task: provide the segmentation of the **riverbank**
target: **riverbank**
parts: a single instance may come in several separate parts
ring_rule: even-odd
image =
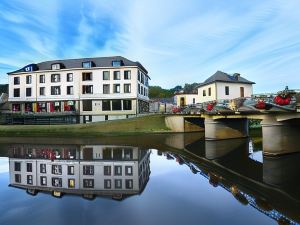
[[[148,133],[162,133],[171,132],[165,125],[165,115],[151,115],[149,116],[144,116],[135,118],[120,120],[90,123],[91,124],[81,124],[59,125],[0,125],[0,136],[5,136],[42,137],[48,136],[63,137],[85,137],[108,136],[113,136],[130,135]]]
[[[176,131],[172,130],[166,126],[165,115],[150,115],[133,118],[120,120],[107,121],[84,124],[53,125],[0,125],[0,137],[11,137],[9,136],[18,137],[85,137],[118,136],[137,135],[141,134],[158,133],[176,133]],[[250,121],[249,124],[250,129],[260,128],[260,124],[255,121]]]

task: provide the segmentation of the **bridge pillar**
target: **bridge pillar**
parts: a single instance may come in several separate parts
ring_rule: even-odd
[[[299,143],[300,139],[300,119],[292,119],[284,121],[277,121],[275,116],[267,116],[261,123],[262,127],[263,139],[263,153],[266,155],[278,155],[296,152],[300,152],[300,147]]]
[[[206,118],[205,121],[205,139],[208,140],[221,140],[226,139],[239,138],[248,137],[249,134],[248,129],[248,119],[246,118],[234,119],[229,118],[228,120],[227,118],[221,119],[216,119]]]

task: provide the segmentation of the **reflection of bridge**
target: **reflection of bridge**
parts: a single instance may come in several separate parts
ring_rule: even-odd
[[[276,155],[300,151],[297,138],[300,136],[300,113],[295,112],[285,113],[270,113],[262,112],[256,113],[245,113],[223,114],[225,113],[208,114],[204,113],[195,115],[166,115],[166,125],[173,131],[178,132],[182,132],[205,131],[205,136],[206,140],[222,140],[227,139],[249,137],[249,132],[248,119],[252,119],[261,120],[262,130],[263,135],[264,154]]]
[[[250,158],[249,149],[249,143],[248,139],[225,140],[216,142],[206,141],[202,139],[193,143],[187,144],[183,151],[170,151],[164,154],[169,158],[174,158],[181,165],[186,164],[194,174],[200,174],[208,179],[210,184],[215,187],[220,186],[231,193],[241,204],[246,205],[248,204],[276,221],[280,224],[298,224],[300,221],[300,194],[298,190],[300,185],[297,172],[300,168],[300,155],[289,155],[272,158],[265,156],[263,158],[263,162],[256,161]]]

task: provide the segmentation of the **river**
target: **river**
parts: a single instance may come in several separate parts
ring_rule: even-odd
[[[206,224],[296,224],[300,223],[300,154],[293,154],[276,157],[263,156],[261,133],[254,131],[250,138],[219,141],[205,141],[202,133],[178,134],[164,134],[83,139],[61,138],[0,138],[0,224],[5,225],[90,224],[103,224],[107,225],[132,224],[150,225],[157,224]]]

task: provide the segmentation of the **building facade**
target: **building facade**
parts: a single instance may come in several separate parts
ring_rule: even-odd
[[[232,75],[219,71],[218,71],[198,86],[198,97],[199,103],[220,100],[228,100],[243,97],[249,97],[253,94],[253,90],[252,85],[255,83],[244,78],[239,75],[241,74],[236,73]]]
[[[174,99],[175,97],[175,102],[178,108],[179,107],[183,107],[189,105],[191,105],[199,103],[199,101],[198,94],[191,94],[181,93],[177,93],[176,95],[175,93]]]
[[[146,69],[138,62],[131,61],[123,57],[118,56],[116,57],[108,57],[76,59],[60,60],[43,62],[36,64],[30,64],[19,70],[8,73],[9,85],[9,99],[10,111],[15,114],[42,116],[53,116],[59,118],[66,116],[70,117],[72,122],[91,122],[132,117],[140,113],[148,112],[149,108],[149,103],[148,90],[150,78]]]

